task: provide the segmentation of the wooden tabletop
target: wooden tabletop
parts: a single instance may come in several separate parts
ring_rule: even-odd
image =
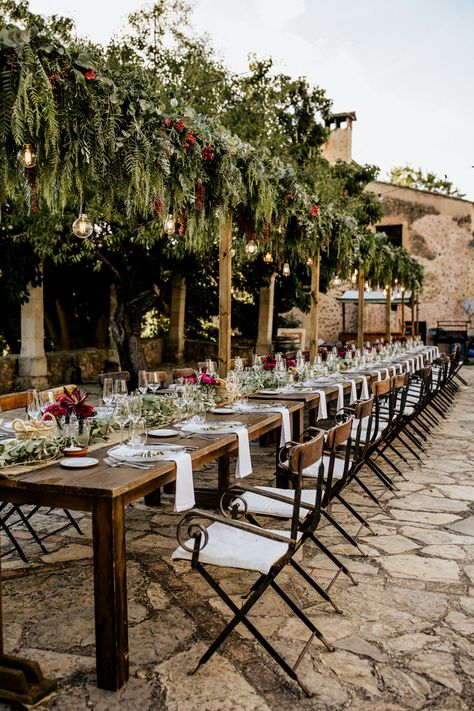
[[[33,496],[35,491],[47,492],[83,498],[128,496],[130,501],[135,500],[157,486],[174,480],[176,468],[174,461],[154,462],[152,468],[142,470],[128,466],[111,467],[103,462],[111,445],[107,444],[91,453],[99,462],[96,466],[77,470],[64,468],[57,462],[39,470],[24,473],[14,478],[0,478],[0,499],[8,500],[13,492],[22,493],[21,498],[28,502],[28,493]],[[188,437],[185,441],[178,437],[148,440],[156,444],[181,444],[198,448],[190,452],[194,468],[198,468],[207,463],[225,455],[236,455],[238,450],[238,442],[236,434],[217,434],[212,438]],[[279,426],[282,422],[280,413],[260,412],[249,412],[232,415],[208,415],[208,420],[224,422],[228,419],[243,421],[247,426],[250,439],[255,439]],[[291,414],[304,406],[301,402],[278,402],[286,405]]]

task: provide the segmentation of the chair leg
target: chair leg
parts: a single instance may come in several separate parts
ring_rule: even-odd
[[[349,543],[358,549],[361,555],[367,557],[367,553],[366,553],[360,548],[359,544],[356,539],[347,532],[335,519],[327,510],[323,509],[322,508],[321,513],[338,531]]]
[[[336,497],[341,504],[360,522],[362,526],[368,529],[372,534],[372,535],[376,535],[370,525],[363,516],[356,511],[354,507],[345,500],[340,494],[336,494]]]
[[[358,585],[358,581],[354,579],[354,578],[349,570],[313,533],[309,533],[309,537],[320,550],[338,567],[339,571],[344,573],[351,581],[355,586]],[[334,582],[337,576],[335,576],[332,582]],[[325,589],[328,590],[330,586]]]
[[[291,558],[290,564],[317,593],[327,602],[332,606],[337,613],[342,614],[342,610],[334,603],[327,591],[322,588],[317,582],[313,580],[309,574],[297,563]]]

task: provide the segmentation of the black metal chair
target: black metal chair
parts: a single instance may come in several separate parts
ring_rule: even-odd
[[[199,510],[193,510],[185,515],[178,526],[178,538],[180,546],[173,554],[173,559],[186,559],[191,561],[192,568],[201,574],[211,587],[227,605],[233,614],[232,618],[200,659],[192,674],[208,661],[238,624],[242,623],[286,673],[297,682],[307,695],[311,694],[296,672],[304,655],[315,637],[330,651],[335,650],[320,631],[276,581],[278,574],[288,566],[292,567],[317,591],[314,581],[297,564],[294,557],[306,538],[300,527],[301,480],[303,469],[321,460],[315,491],[314,509],[305,519],[305,530],[314,532],[320,520],[324,470],[322,460],[324,433],[320,434],[303,444],[295,444],[289,451],[289,468],[294,489],[290,530],[267,530],[244,521]],[[310,631],[310,636],[292,667],[248,618],[249,613],[257,602],[269,588],[273,589]],[[239,608],[208,569],[213,566],[239,569],[258,573],[258,577],[245,595],[243,605]],[[246,502],[241,498],[243,509],[239,515],[245,516]],[[234,516],[239,513],[234,507]],[[241,576],[242,581],[248,576]]]

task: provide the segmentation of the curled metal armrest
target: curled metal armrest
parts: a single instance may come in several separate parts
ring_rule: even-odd
[[[228,516],[229,512],[225,513],[223,509],[225,508],[224,503],[224,498],[230,496],[234,500],[239,500],[244,502],[246,511],[247,509],[247,502],[239,495],[242,493],[253,493],[259,496],[294,505],[294,499],[271,490],[264,490],[244,484],[237,483],[230,486],[226,491],[221,498],[220,509],[224,516]],[[311,510],[315,510],[315,505],[304,502],[300,504],[300,508]]]
[[[195,543],[201,535],[204,540],[199,543],[198,551],[204,549],[208,542],[209,536],[207,529],[203,524],[198,522],[199,519],[204,519],[212,522],[216,522],[251,533],[255,535],[289,545],[296,545],[296,540],[268,531],[265,529],[260,529],[250,524],[237,520],[219,516],[210,512],[199,509],[192,509],[184,515],[178,525],[177,532],[178,543],[187,551],[191,553],[195,553],[195,544],[191,549],[187,543],[187,538],[193,538]]]

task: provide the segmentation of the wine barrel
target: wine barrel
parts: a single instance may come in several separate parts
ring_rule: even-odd
[[[284,353],[291,351],[296,351],[299,347],[300,343],[300,339],[296,336],[295,337],[289,336],[277,336],[275,339],[275,352],[279,352]]]

